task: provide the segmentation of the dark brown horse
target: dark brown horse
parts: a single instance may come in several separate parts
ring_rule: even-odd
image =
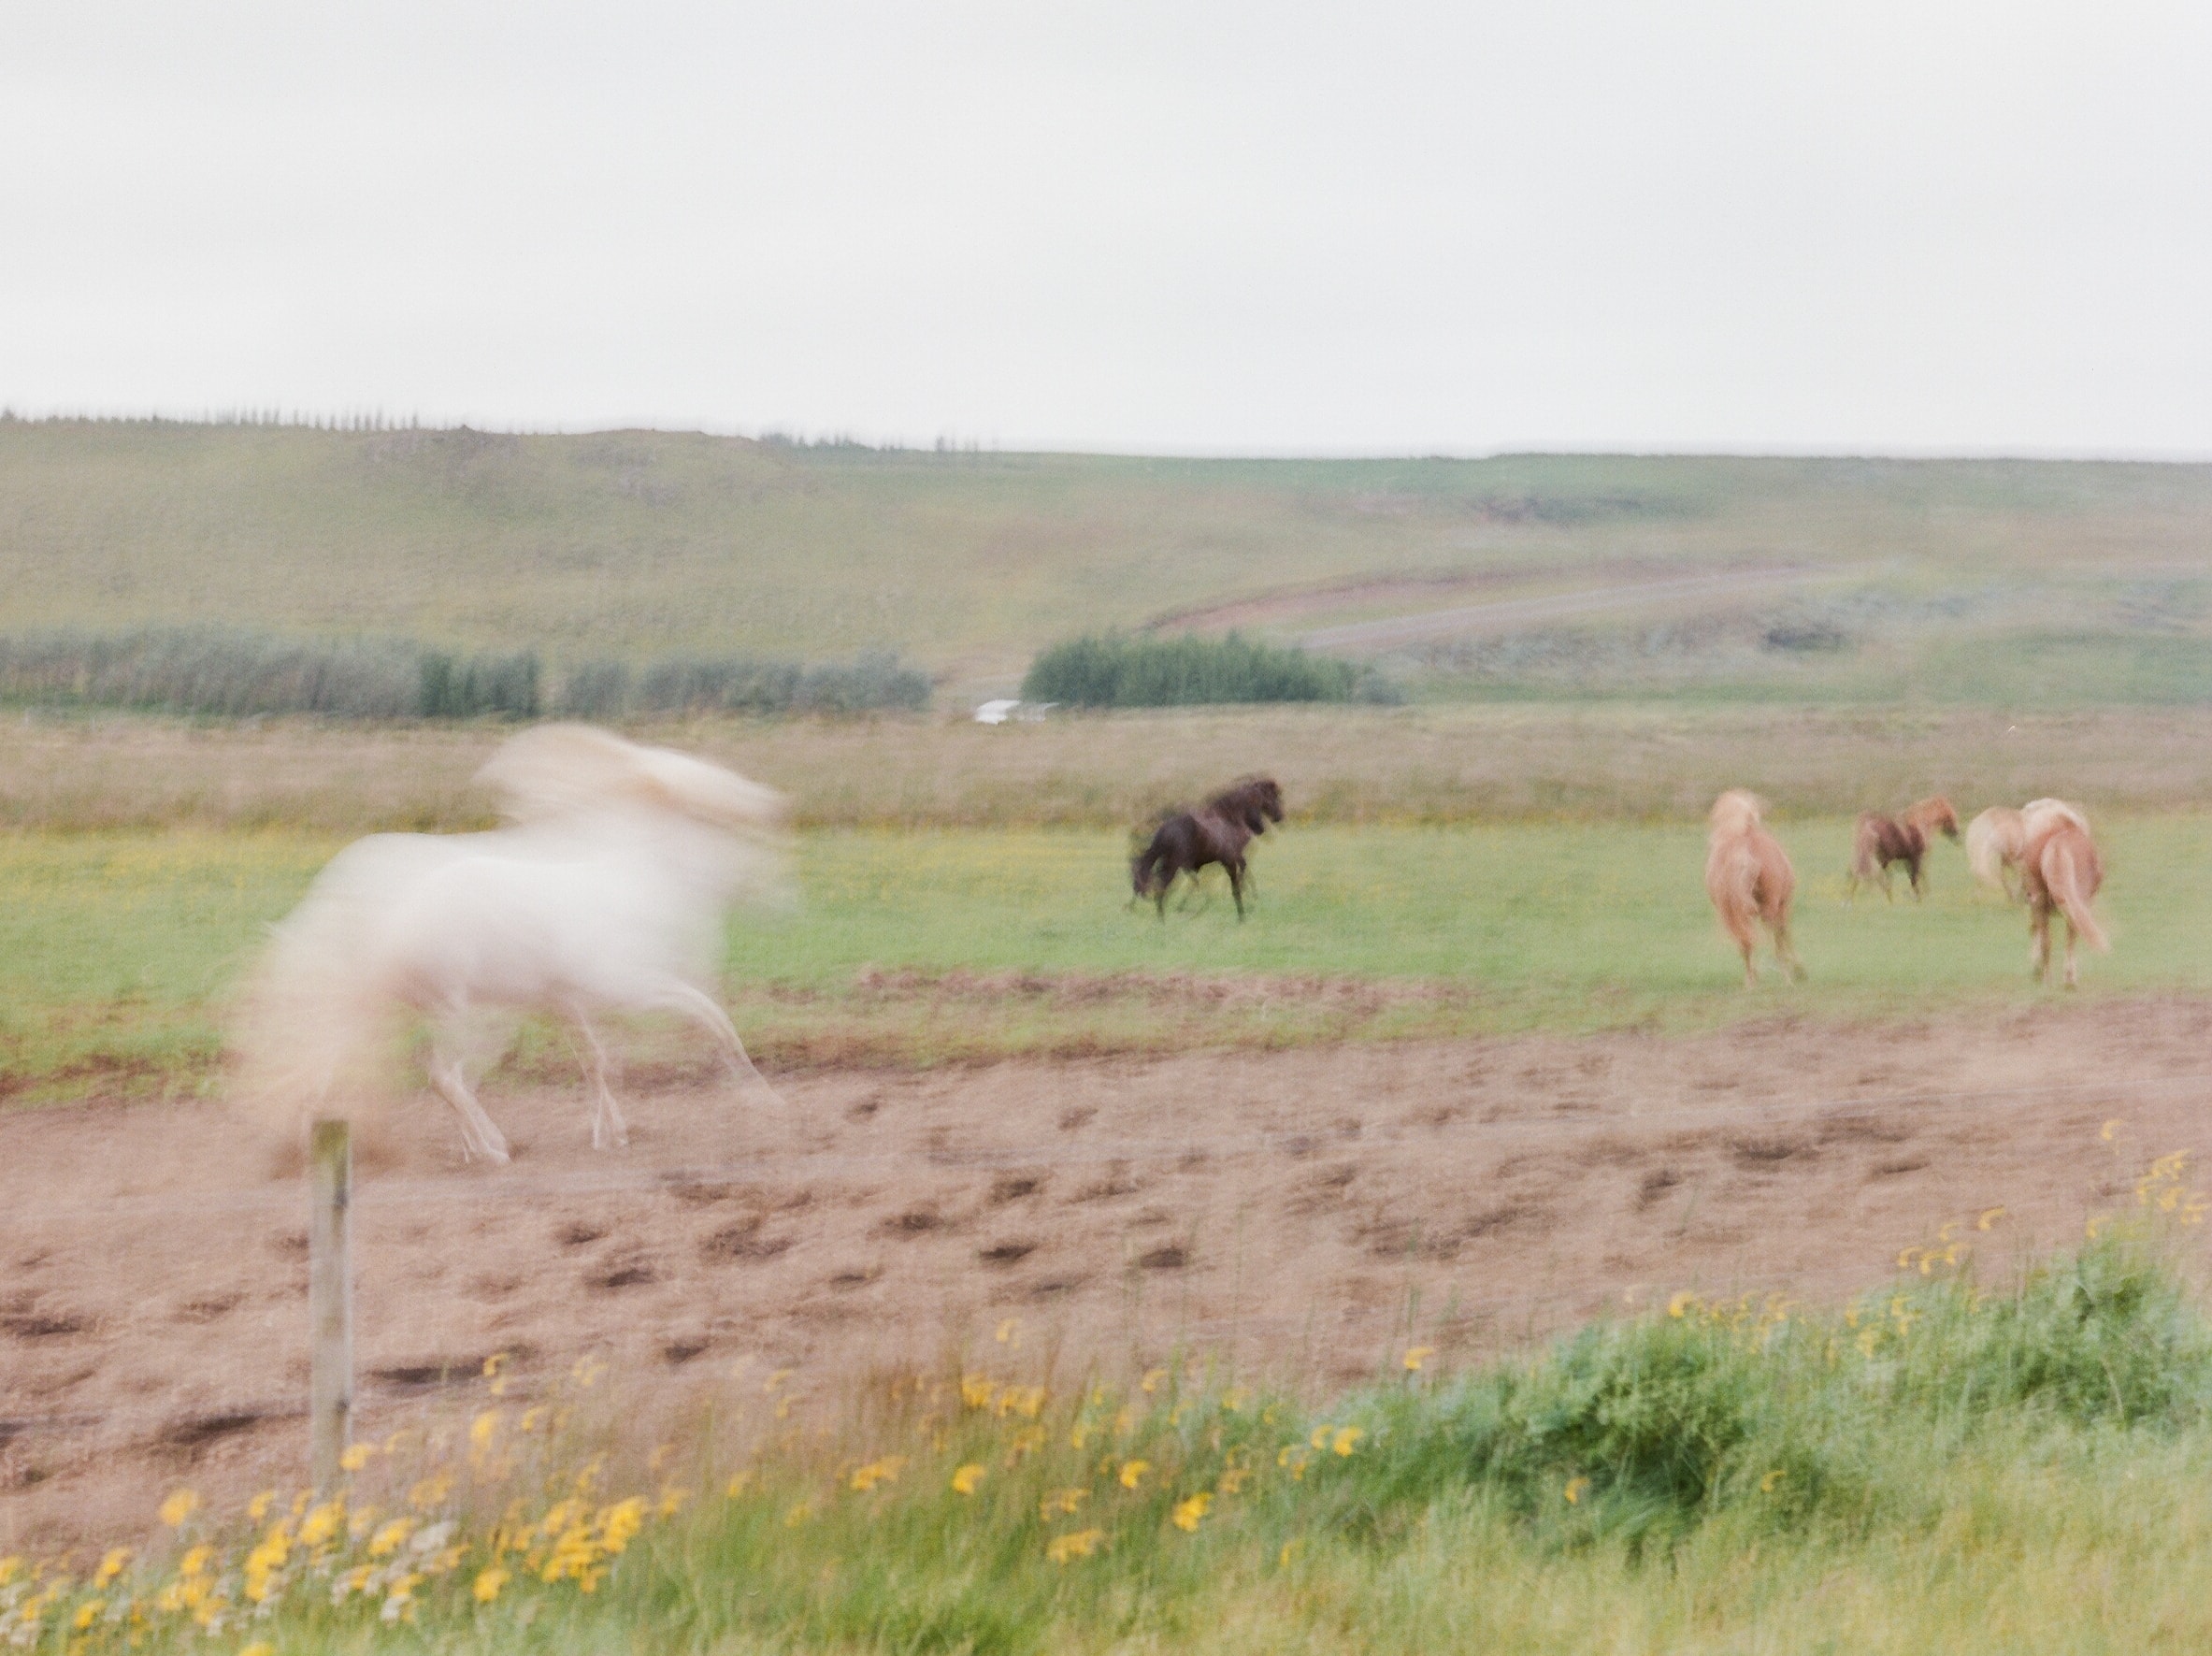
[[[1937,796],[1918,802],[1896,819],[1871,812],[1860,814],[1856,826],[1853,857],[1846,883],[1846,902],[1854,899],[1861,883],[1879,883],[1887,899],[1891,896],[1889,869],[1892,863],[1903,862],[1916,900],[1924,891],[1923,861],[1937,830],[1956,842],[1960,832],[1956,813],[1948,800]]]
[[[1275,781],[1268,777],[1247,778],[1192,810],[1178,811],[1164,817],[1130,865],[1135,900],[1152,899],[1164,920],[1165,899],[1178,875],[1188,873],[1195,884],[1199,870],[1212,862],[1221,865],[1228,876],[1240,920],[1244,916],[1245,849],[1253,838],[1265,832],[1267,823],[1285,820],[1281,792]]]

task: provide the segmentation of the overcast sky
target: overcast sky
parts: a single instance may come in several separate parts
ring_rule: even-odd
[[[1515,447],[2212,454],[2212,12],[2202,5],[1534,3],[1473,5],[795,3],[568,6],[385,0],[363,7],[0,2],[0,402],[22,410],[366,410],[532,428],[629,424],[1172,452],[1478,453]]]

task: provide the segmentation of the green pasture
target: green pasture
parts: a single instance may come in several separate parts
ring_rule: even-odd
[[[739,914],[729,929],[728,986],[754,1044],[782,1061],[839,1054],[906,1061],[1008,1052],[1645,1023],[1684,1027],[1785,1006],[1814,1015],[1884,1016],[1969,1000],[2027,1000],[2023,914],[1970,884],[1961,850],[1938,846],[1926,901],[1841,900],[1849,824],[1824,818],[1778,825],[1802,873],[1796,934],[1812,980],[1745,996],[1702,890],[1702,837],[1694,827],[1617,824],[1286,828],[1256,847],[1257,900],[1240,925],[1218,873],[1160,919],[1128,903],[1121,837],[1072,830],[823,833],[800,841],[796,908]],[[221,1058],[224,996],[260,941],[340,841],[301,834],[160,833],[0,838],[0,1085],[9,1096],[48,1099],[99,1092],[164,1093],[207,1086]],[[2112,956],[2084,958],[2088,992],[2212,988],[2212,816],[2171,814],[2101,820],[2110,871],[2100,907],[2116,939]],[[1259,980],[1275,991],[1232,1013],[1160,1012],[1152,982],[1181,973]],[[1325,1018],[1302,1010],[1322,986],[1343,981],[1436,990]]]

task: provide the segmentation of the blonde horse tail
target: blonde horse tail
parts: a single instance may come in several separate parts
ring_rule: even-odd
[[[1999,825],[1988,813],[1974,818],[1967,830],[1966,844],[1970,866],[1974,878],[1982,885],[2001,892],[2006,890],[2003,873],[2003,851]]]
[[[232,1100],[251,1126],[274,1140],[302,1137],[306,1124],[321,1114],[351,1114],[367,1102],[348,1086],[359,1063],[372,1052],[389,1009],[387,998],[364,979],[354,906],[316,893],[278,928],[245,989],[232,1039],[238,1068]]]
[[[2074,847],[2061,842],[2049,846],[2045,855],[2044,870],[2045,881],[2053,900],[2078,937],[2098,952],[2110,952],[2109,939],[2096,919],[2088,896],[2084,893],[2078,857]]]

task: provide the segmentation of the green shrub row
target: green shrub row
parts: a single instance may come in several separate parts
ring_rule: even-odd
[[[108,707],[229,717],[304,713],[368,720],[562,716],[606,719],[643,713],[705,712],[847,713],[926,707],[931,687],[926,675],[889,655],[865,655],[850,664],[808,665],[744,657],[669,657],[634,668],[624,662],[580,662],[552,682],[537,653],[472,654],[445,651],[405,640],[308,641],[220,627],[150,627],[117,633],[65,631],[0,637],[0,701],[35,706]]]
[[[1020,688],[1023,698],[1092,708],[1143,707],[1235,703],[1394,699],[1387,684],[1353,664],[1247,639],[1233,631],[1219,640],[1189,635],[1153,639],[1115,633],[1083,636],[1050,646],[1034,659]]]

